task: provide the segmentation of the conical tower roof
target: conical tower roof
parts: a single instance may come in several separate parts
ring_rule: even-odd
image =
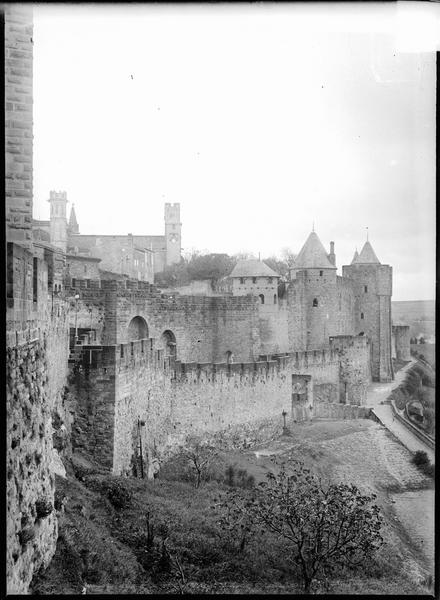
[[[381,264],[377,257],[369,241],[366,241],[356,262],[362,264]]]
[[[337,268],[329,261],[327,253],[317,234],[313,231],[312,231],[306,241],[298,255],[292,268],[297,269],[318,268],[335,269]]]
[[[358,262],[359,255],[357,249],[356,249],[352,260],[351,263],[352,264],[356,264],[354,263]]]
[[[69,225],[68,223],[69,228],[72,233],[78,233],[79,228],[73,203],[72,205],[69,220]]]

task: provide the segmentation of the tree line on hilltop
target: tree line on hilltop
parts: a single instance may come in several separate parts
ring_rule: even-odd
[[[161,272],[155,274],[155,282],[158,286],[167,287],[177,287],[186,285],[195,280],[210,280],[213,287],[221,280],[229,275],[239,260],[256,258],[253,254],[244,252],[231,255],[224,253],[211,253],[203,252],[193,249],[185,254],[178,264],[168,266]],[[281,278],[286,279],[289,273],[289,269],[293,266],[295,256],[289,248],[284,248],[281,252],[280,256],[273,255],[262,259],[269,267],[279,274]]]

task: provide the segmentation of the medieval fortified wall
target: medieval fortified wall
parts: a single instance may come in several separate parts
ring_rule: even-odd
[[[153,269],[180,261],[181,234],[180,205],[165,205],[165,236],[143,236],[110,236],[115,273],[109,272],[103,236],[81,236],[73,209],[67,225],[65,192],[50,192],[51,221],[32,221],[32,8],[10,4],[5,7],[7,308],[7,593],[27,593],[34,573],[52,560],[57,538],[57,522],[54,507],[55,472],[63,471],[55,445],[65,456],[74,451],[98,462],[114,474],[138,475],[140,462],[139,447],[142,439],[142,460],[150,474],[153,459],[163,460],[194,434],[225,444],[243,446],[282,431],[284,417],[288,426],[315,418],[366,415],[366,389],[371,380],[390,381],[393,377],[390,309],[392,268],[380,263],[368,241],[338,278],[333,241],[328,254],[313,230],[299,253],[287,283],[261,261],[242,261],[233,269],[223,295],[184,295],[162,292],[151,283]],[[405,327],[396,327],[393,335],[395,356],[405,361],[409,341]],[[67,448],[61,448],[58,442],[61,431]]]

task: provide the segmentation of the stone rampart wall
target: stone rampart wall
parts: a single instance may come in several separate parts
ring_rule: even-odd
[[[222,431],[229,440],[241,435],[248,437],[253,429],[267,426],[271,432],[282,425],[282,412],[286,411],[290,418],[299,421],[310,418],[310,411],[292,405],[292,374],[308,373],[319,392],[320,386],[330,385],[332,402],[338,399],[339,364],[337,353],[328,351],[320,352],[296,353],[273,360],[244,363],[172,363],[164,359],[163,350],[156,348],[154,339],[147,339],[114,347],[115,356],[114,410],[107,405],[105,415],[101,406],[87,409],[85,400],[82,407],[84,450],[85,442],[89,443],[87,450],[94,458],[102,454],[88,433],[95,425],[92,417],[85,418],[86,412],[100,411],[99,426],[101,439],[97,443],[109,449],[108,439],[114,435],[113,467],[114,473],[132,473],[133,457],[138,454],[139,441],[138,418],[145,423],[140,429],[142,440],[144,463],[147,467],[153,457],[170,454],[193,433],[207,438],[218,436]],[[105,361],[100,364],[99,351],[97,351],[97,362],[90,367],[94,374],[89,376],[94,383],[102,376]],[[313,404],[313,384],[310,389],[309,403]],[[97,398],[90,403],[95,405],[100,402]],[[111,390],[106,401],[111,403]]]
[[[53,511],[54,493],[52,426],[52,411],[62,412],[67,372],[68,339],[67,334],[68,309],[64,306],[62,310],[49,319],[44,330],[30,329],[19,332],[15,330],[7,332],[7,359],[6,364],[7,386],[7,541],[8,593],[26,593],[34,572],[49,562],[55,550],[57,531],[57,522]]]

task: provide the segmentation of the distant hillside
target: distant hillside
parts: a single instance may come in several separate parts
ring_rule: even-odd
[[[392,319],[393,323],[401,322],[410,325],[410,336],[416,336],[422,335],[427,338],[433,337],[435,333],[435,300],[420,301],[392,301]]]

